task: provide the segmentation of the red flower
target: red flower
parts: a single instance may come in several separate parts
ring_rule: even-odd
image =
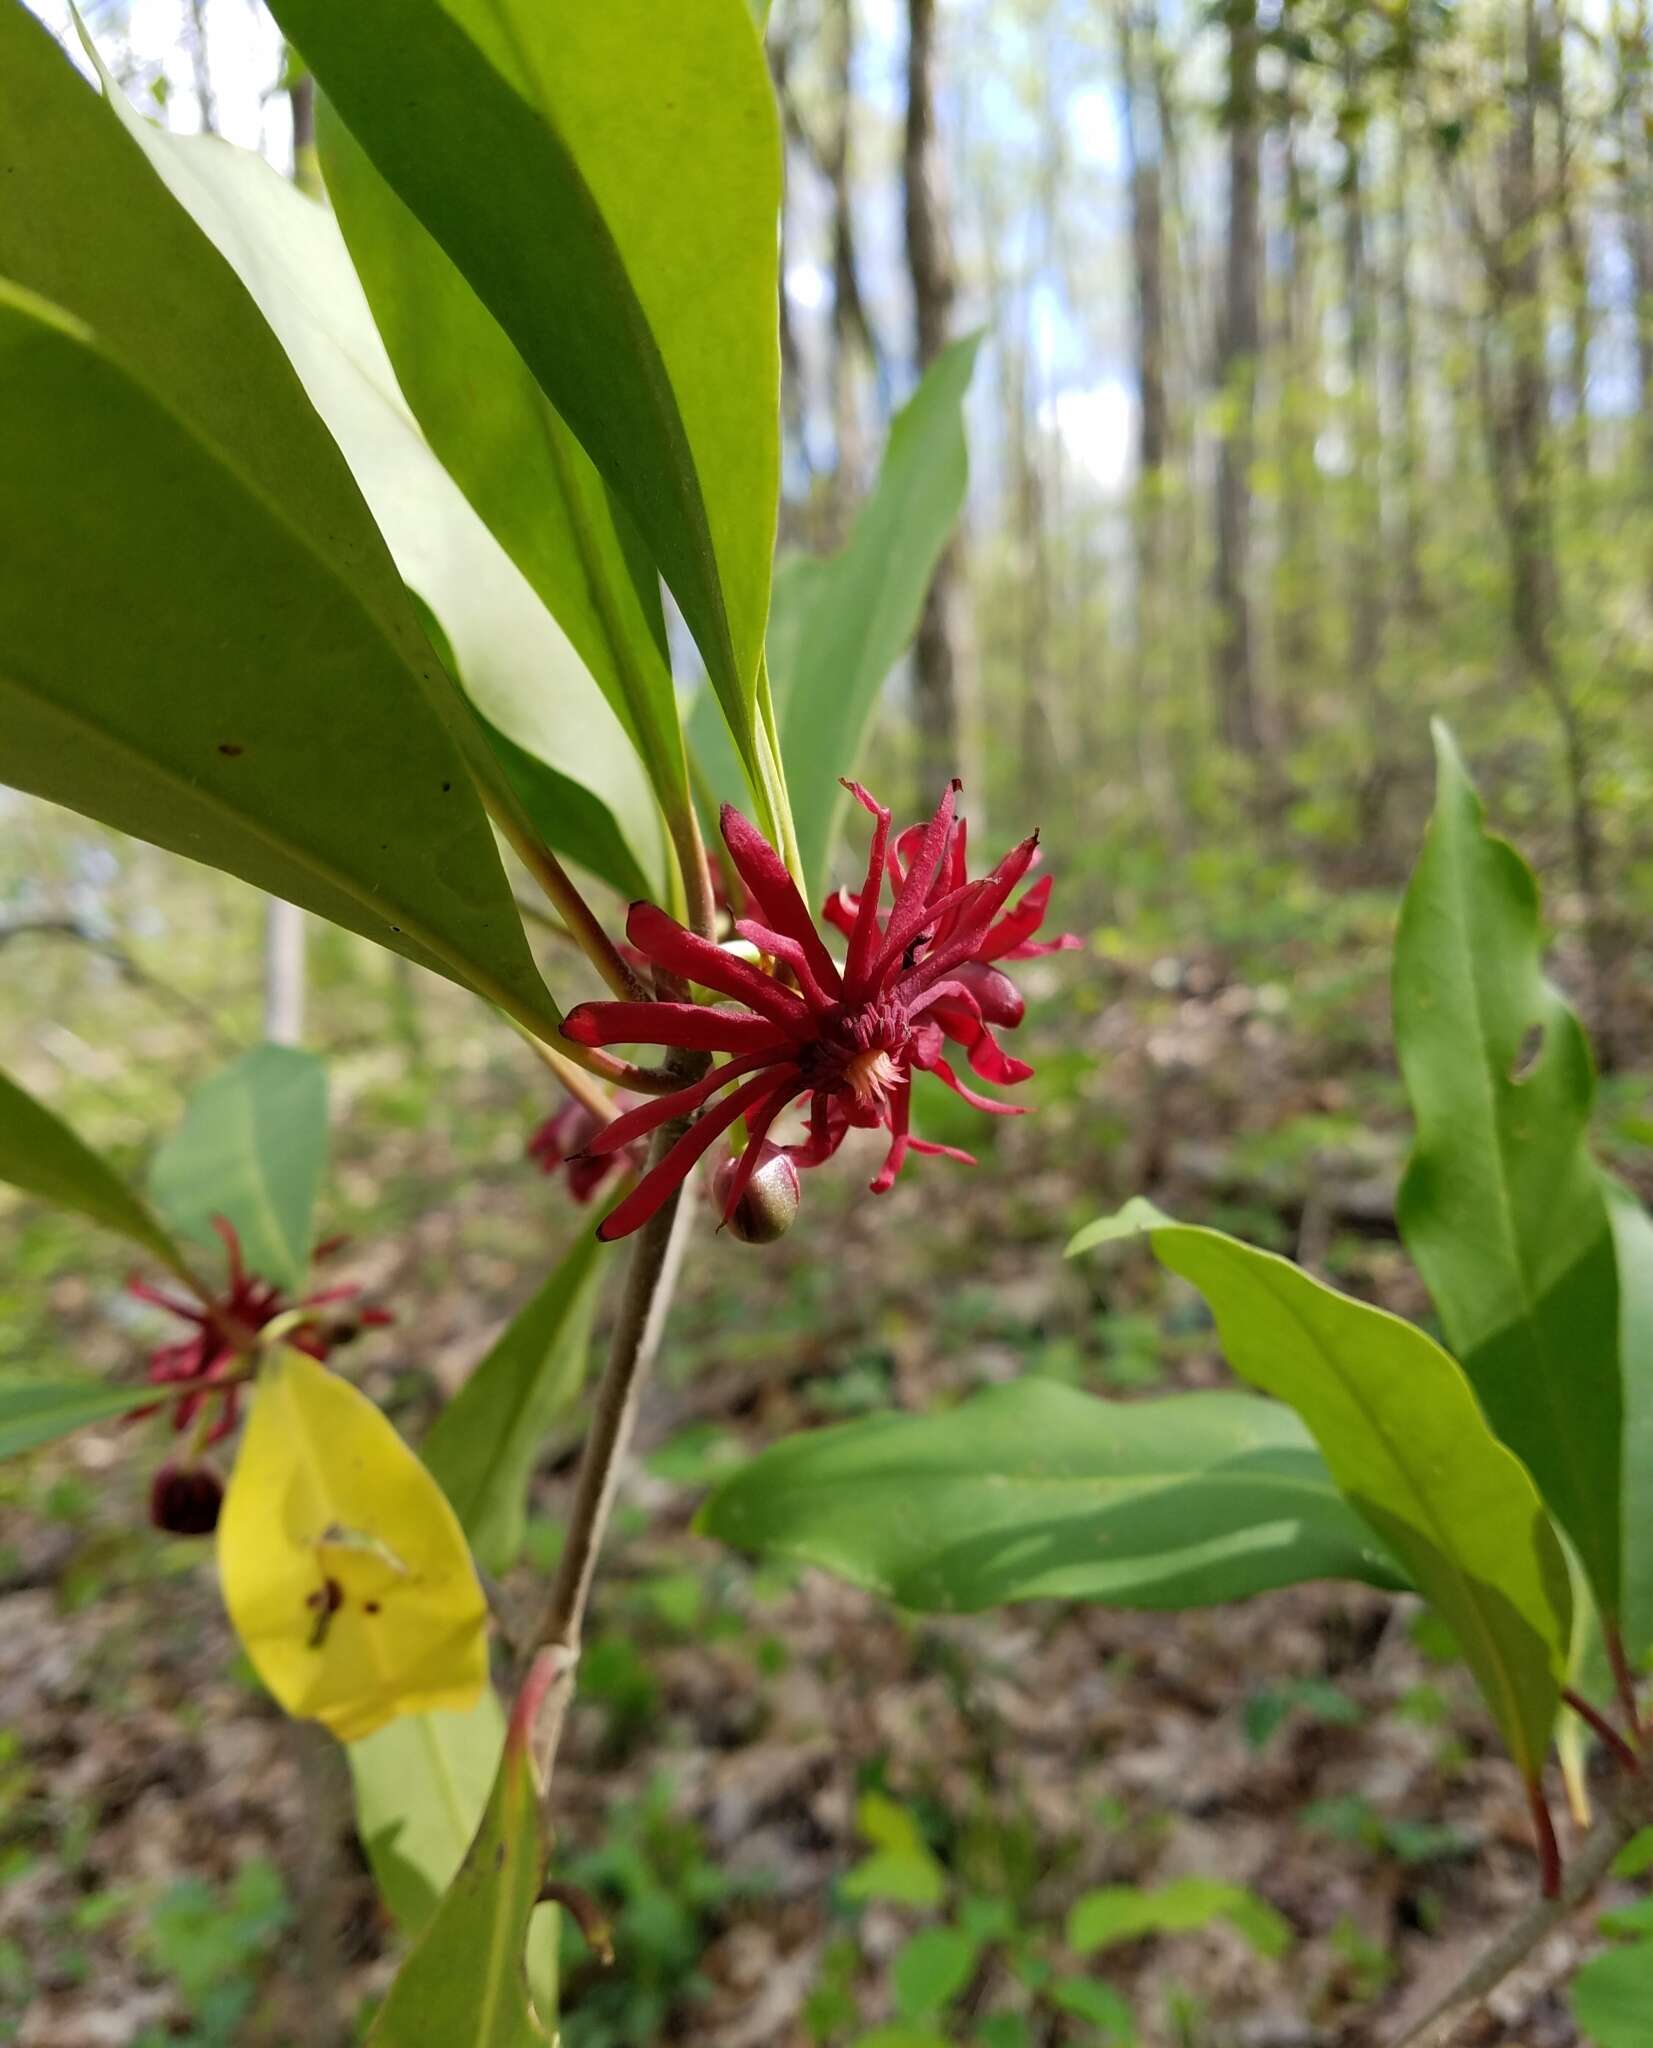
[[[228,1286],[210,1305],[176,1297],[133,1277],[127,1292],[192,1324],[195,1334],[179,1342],[161,1346],[152,1351],[145,1377],[156,1386],[192,1385],[195,1390],[170,1403],[156,1403],[133,1410],[133,1421],[170,1404],[173,1429],[181,1434],[215,1395],[222,1395],[223,1410],[204,1438],[208,1444],[221,1440],[235,1428],[246,1352],[253,1336],[289,1306],[279,1287],[246,1271],[237,1232],[225,1217],[213,1217],[213,1227],[224,1242],[228,1257]],[[315,1358],[324,1360],[335,1346],[356,1337],[362,1327],[384,1326],[394,1320],[388,1311],[369,1307],[340,1320],[317,1315],[294,1327],[286,1341]],[[359,1290],[350,1284],[308,1294],[297,1306],[312,1310],[353,1299]],[[325,1259],[345,1242],[334,1238],[316,1247],[315,1258]]]
[[[808,1137],[785,1150],[799,1168],[818,1165],[837,1150],[849,1128],[882,1126],[890,1132],[889,1150],[871,1191],[886,1192],[910,1150],[974,1162],[965,1153],[916,1139],[909,1127],[912,1070],[928,1070],[974,1105],[995,1114],[1020,1114],[1015,1106],[981,1096],[960,1081],[942,1052],[946,1037],[965,1047],[975,1072],[1004,1085],[1027,1079],[1032,1069],[1002,1051],[993,1030],[1020,1022],[1023,999],[993,962],[1078,943],[1069,937],[1033,946],[1050,888],[1042,881],[1006,912],[1009,895],[1037,858],[1037,834],[1022,842],[983,880],[966,879],[964,826],[954,818],[955,781],[930,820],[889,844],[890,814],[856,784],[845,784],[875,819],[867,876],[860,896],[835,896],[826,915],[849,940],[842,969],[829,953],[779,855],[743,816],[725,805],[720,826],[732,863],[760,917],[737,919],[736,931],[777,966],[774,975],[689,932],[650,903],[633,903],[626,927],[631,944],[661,970],[744,1005],[735,1009],[671,1001],[586,1003],[569,1012],[563,1034],[579,1044],[645,1043],[730,1054],[699,1082],[630,1110],[589,1142],[600,1157],[691,1111],[704,1113],[600,1227],[607,1239],[626,1235],[655,1212],[722,1132],[744,1116],[748,1139],[723,1195],[723,1220],[733,1216],[761,1159],[770,1127],[794,1099],[809,1098]],[[887,916],[880,909],[886,876],[893,896]],[[712,1098],[732,1080],[741,1084],[711,1107]]]
[[[600,1153],[590,1150],[592,1142],[605,1127],[604,1119],[571,1095],[561,1108],[545,1120],[532,1132],[525,1150],[547,1176],[565,1167],[569,1191],[577,1203],[588,1204],[611,1175],[625,1168],[640,1172],[644,1162],[641,1146]],[[622,1093],[617,1099],[624,1107],[634,1099]]]

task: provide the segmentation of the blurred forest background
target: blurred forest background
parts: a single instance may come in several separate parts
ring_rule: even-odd
[[[1450,720],[1497,822],[1539,870],[1561,978],[1596,1036],[1605,1154],[1653,1196],[1653,43],[1645,0],[1269,0],[776,0],[766,34],[787,137],[784,547],[837,547],[873,480],[891,414],[947,339],[985,330],[969,404],[970,501],[861,770],[885,801],[916,810],[955,769],[994,844],[1040,824],[1058,884],[1053,921],[1088,942],[1027,975],[1039,1115],[1002,1129],[947,1101],[924,1104],[932,1134],[981,1152],[980,1173],[925,1161],[881,1204],[864,1201],[859,1159],[811,1178],[798,1228],[772,1253],[708,1245],[676,1313],[588,1656],[566,1839],[571,1869],[615,1911],[621,1962],[606,1976],[572,1952],[568,2045],[1130,2042],[1309,2047],[1363,2000],[1419,1997],[1533,1881],[1518,1787],[1413,1605],[1339,1585],[1174,1619],[1038,1606],[968,1621],[904,1618],[822,1576],[754,1566],[686,1533],[707,1477],[787,1430],[1038,1371],[1115,1396],[1225,1377],[1198,1306],[1133,1257],[1080,1273],[1057,1256],[1071,1227],[1132,1192],[1278,1248],[1405,1314],[1428,1313],[1391,1220],[1407,1134],[1385,992],[1394,911],[1430,805],[1429,718]],[[150,1533],[141,1500],[157,1446],[114,1427],[0,1475],[0,2037],[30,2048],[349,2041],[386,1980],[395,1944],[365,1877],[334,1752],[280,1722],[236,1660],[200,1550]],[[212,1067],[269,1031],[329,1058],[335,1161],[323,1221],[353,1238],[339,1268],[398,1318],[351,1356],[414,1437],[586,1216],[521,1156],[552,1098],[521,1043],[457,991],[345,934],[274,913],[246,887],[0,790],[0,1062],[135,1170]],[[309,179],[310,86],[248,0],[103,0],[86,14],[136,103],[179,129],[213,128]],[[160,1332],[107,1242],[0,1195],[0,1362],[132,1374]],[[1272,1909],[1076,1956],[1064,1916],[1087,1889],[1153,1886],[1215,1876]],[[1548,1950],[1480,2040],[1568,2044],[1570,1939]],[[539,1566],[554,1555],[576,1419],[548,1453],[531,1542]],[[931,2010],[912,1987],[962,1929],[975,1941],[968,1977]],[[865,1875],[902,1841],[944,1874],[919,1897]],[[64,0],[30,0],[72,42]]]

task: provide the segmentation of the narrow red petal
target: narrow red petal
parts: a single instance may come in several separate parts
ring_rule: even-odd
[[[938,1056],[925,1062],[926,1070],[933,1073],[946,1085],[972,1106],[991,1114],[1007,1116],[1017,1116],[1030,1113],[1031,1105],[1009,1104],[981,1095],[962,1082],[945,1059]]]
[[[740,919],[735,926],[737,933],[765,953],[789,967],[796,976],[806,1001],[819,1012],[829,1009],[837,998],[823,988],[814,971],[814,965],[808,953],[797,941],[786,934],[750,919]],[[842,987],[835,968],[833,968],[833,986]]]
[[[912,975],[910,988],[922,990],[969,960],[982,960],[981,945],[1002,904],[1031,863],[1038,845],[1036,833],[1008,853],[989,877],[980,884],[981,896],[961,919],[959,931],[942,946],[931,949]]]
[[[868,970],[878,944],[879,932],[878,913],[882,890],[891,812],[874,801],[859,784],[847,783],[847,787],[874,817],[874,828],[865,880],[858,903],[846,959],[845,979],[846,989],[854,992],[857,998],[864,993]]]
[[[810,1014],[802,999],[747,962],[683,928],[660,909],[643,901],[631,905],[627,925],[628,938],[654,963],[679,976],[736,999],[795,1035],[808,1036],[811,1030]]]
[[[744,816],[727,803],[720,813],[720,830],[735,866],[770,926],[793,940],[801,948],[816,982],[836,996],[842,987],[839,972],[818,933],[811,915],[780,855]]]
[[[613,1120],[589,1138],[578,1157],[603,1157],[611,1154],[673,1119],[690,1114],[729,1081],[766,1065],[773,1066],[789,1060],[789,1048],[779,1041],[773,1046],[745,1054],[714,1068],[700,1080],[663,1097],[651,1098]]]
[[[890,1104],[890,1125],[892,1141],[881,1168],[869,1185],[869,1191],[876,1195],[887,1192],[899,1173],[910,1144],[910,1111],[911,1083],[909,1075],[894,1092]]]
[[[698,1160],[722,1132],[770,1093],[785,1088],[797,1080],[797,1068],[768,1070],[752,1077],[723,1102],[706,1111],[599,1226],[597,1236],[606,1243],[627,1235],[647,1221],[682,1183]]]
[[[943,1157],[973,1168],[978,1164],[977,1158],[960,1148],[922,1139],[914,1135],[909,1141],[910,1150],[920,1155]]]
[[[595,1001],[578,1004],[563,1020],[562,1035],[576,1043],[593,1047],[638,1043],[699,1050],[738,1052],[782,1042],[783,1033],[765,1017],[686,1002],[653,1002]]]
[[[924,929],[928,918],[931,888],[950,841],[956,796],[962,786],[956,778],[948,786],[908,866],[905,879],[886,924],[880,961],[899,958],[906,945]]]

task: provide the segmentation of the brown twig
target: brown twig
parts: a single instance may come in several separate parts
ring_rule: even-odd
[[[1653,1823],[1653,1786],[1640,1772],[1624,1781],[1618,1798],[1570,1861],[1556,1897],[1539,1899],[1491,1944],[1452,1989],[1421,2018],[1387,2044],[1387,2048],[1444,2048],[1461,2022],[1532,1953],[1541,1941],[1597,1888],[1626,1842],[1642,1827]],[[1345,2048],[1357,2048],[1362,2039],[1376,2037],[1358,2034],[1346,2038]]]
[[[534,1642],[539,1650],[562,1652],[558,1680],[539,1707],[534,1733],[534,1761],[537,1781],[548,1795],[561,1731],[571,1697],[583,1625],[598,1557],[635,1420],[640,1393],[656,1354],[676,1282],[693,1202],[687,1187],[670,1197],[637,1231],[610,1347],[576,1477],[565,1544]],[[708,1064],[705,1054],[677,1052],[667,1064],[680,1086],[698,1077]],[[662,1160],[686,1127],[686,1118],[664,1124],[655,1135],[649,1164]]]

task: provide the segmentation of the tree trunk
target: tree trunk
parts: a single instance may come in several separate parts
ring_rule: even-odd
[[[936,0],[909,0],[906,128],[903,159],[905,243],[913,296],[917,362],[921,371],[933,361],[948,341],[955,293],[941,147],[936,122]],[[913,676],[918,778],[922,799],[932,805],[948,778],[961,772],[964,763],[961,707],[964,633],[962,551],[956,536],[944,551],[927,595],[914,647]]]
[[[1316,683],[1321,666],[1319,624],[1319,478],[1314,454],[1320,425],[1320,341],[1317,318],[1311,196],[1305,185],[1298,120],[1288,115],[1284,133],[1286,256],[1281,328],[1283,373],[1279,410],[1281,488],[1280,581],[1277,639],[1282,709],[1292,701],[1290,685]]]
[[[1367,243],[1362,134],[1357,121],[1346,124],[1346,158],[1342,199],[1342,262],[1347,340],[1348,422],[1352,511],[1346,556],[1349,665],[1351,685],[1371,717],[1374,760],[1385,752],[1385,735],[1378,676],[1383,632],[1383,555],[1380,496],[1376,474],[1377,432],[1373,370],[1374,316]]]
[[[1260,342],[1259,151],[1256,0],[1230,0],[1228,95],[1229,191],[1225,299],[1216,366],[1224,423],[1217,464],[1215,519],[1217,544],[1214,588],[1217,616],[1214,673],[1218,733],[1227,746],[1253,757],[1262,752],[1249,582],[1251,549],[1251,487],[1256,375]]]
[[[835,451],[831,545],[841,545],[865,488],[869,461],[863,406],[863,367],[870,333],[860,292],[856,255],[851,172],[852,75],[855,31],[852,0],[829,0],[822,31],[827,53],[829,122],[821,150],[821,165],[831,192],[831,247],[833,287],[832,348],[832,399]]]
[[[1420,481],[1422,447],[1417,386],[1415,324],[1410,272],[1413,232],[1411,131],[1407,110],[1403,105],[1396,124],[1395,209],[1393,225],[1394,250],[1390,289],[1393,385],[1396,398],[1395,464],[1394,481],[1398,503],[1399,583],[1402,615],[1417,624],[1426,618],[1430,605],[1423,569],[1424,535],[1423,496]]]

